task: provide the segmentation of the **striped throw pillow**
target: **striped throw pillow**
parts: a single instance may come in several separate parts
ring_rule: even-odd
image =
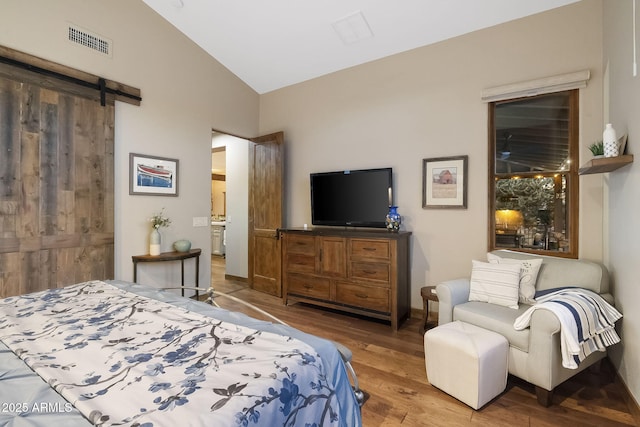
[[[520,264],[497,264],[472,260],[472,271],[471,275],[469,301],[477,301],[490,303],[517,309],[518,307],[520,272]]]

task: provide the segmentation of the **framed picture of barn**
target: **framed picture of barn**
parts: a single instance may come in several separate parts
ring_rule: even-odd
[[[423,159],[423,208],[467,208],[467,183],[468,155],[458,156]]]
[[[130,189],[129,194],[134,195],[178,196],[178,169],[179,163],[177,159],[173,159],[155,156],[151,156],[140,154],[130,153]]]

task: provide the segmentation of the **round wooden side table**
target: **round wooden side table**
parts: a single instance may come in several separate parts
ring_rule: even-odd
[[[423,336],[427,329],[437,326],[437,318],[435,321],[429,322],[429,301],[438,302],[438,297],[436,293],[436,286],[427,286],[421,288],[421,294],[423,301],[423,310],[424,312],[422,321],[420,325],[419,332]]]

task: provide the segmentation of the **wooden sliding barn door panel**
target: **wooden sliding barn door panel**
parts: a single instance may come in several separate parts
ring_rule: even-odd
[[[63,286],[87,280],[114,278],[114,104],[110,103],[103,107],[94,99],[43,88],[38,85],[0,76],[0,297],[4,297]]]

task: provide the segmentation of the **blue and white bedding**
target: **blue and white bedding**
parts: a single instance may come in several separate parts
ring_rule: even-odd
[[[596,293],[586,289],[578,288],[559,288],[536,296],[536,304],[529,308],[515,320],[514,325],[515,330],[522,330],[528,327],[534,311],[540,309],[545,309],[555,313],[561,325],[560,337],[563,368],[577,369],[580,362],[596,351],[605,351],[606,347],[618,343],[620,339],[614,328],[616,323],[623,315]]]
[[[251,426],[361,426],[360,412],[340,356],[332,343],[282,325],[276,325],[141,286],[119,282],[92,281],[63,288],[0,300],[0,379],[0,425],[87,426],[87,419],[93,425],[162,426],[170,425]]]

